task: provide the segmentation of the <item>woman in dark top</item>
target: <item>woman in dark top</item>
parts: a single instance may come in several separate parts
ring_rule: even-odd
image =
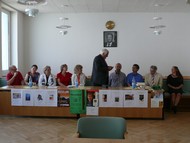
[[[178,112],[177,111],[177,106],[181,98],[183,91],[182,89],[183,85],[183,77],[180,72],[178,68],[179,67],[173,66],[171,72],[172,72],[167,78],[167,84],[169,91],[170,95],[171,94],[173,109],[174,109],[174,113]]]

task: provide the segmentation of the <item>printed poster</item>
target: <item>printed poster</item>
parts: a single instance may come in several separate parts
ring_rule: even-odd
[[[52,90],[48,89],[50,90],[34,90],[34,106],[55,106],[56,108],[57,104],[57,90]]]
[[[46,95],[45,102],[45,106],[48,106],[57,107],[57,90],[46,90]]]
[[[33,90],[23,90],[22,93],[22,105],[25,106],[34,106],[34,102],[33,97],[34,97],[33,92]]]
[[[157,94],[157,92],[151,99],[151,108],[163,108],[163,93],[158,94],[160,93]]]
[[[14,106],[23,106],[22,101],[22,90],[20,89],[11,89],[11,105]]]
[[[99,107],[86,107],[86,115],[91,115],[98,116],[99,114]]]
[[[138,99],[136,100],[138,100],[136,105],[138,106],[136,107],[147,108],[148,108],[148,91],[146,90],[137,90],[134,92],[136,92],[135,96],[136,95]]]
[[[109,90],[99,90],[99,107],[110,107],[111,105],[111,91]]]
[[[69,90],[66,90],[62,91],[58,91],[58,106],[64,107],[62,106],[68,106],[66,107],[70,106],[70,100],[69,96],[70,98]]]
[[[124,103],[124,107],[131,107],[135,108],[133,107],[142,108],[147,108],[148,106],[148,91],[146,90],[123,90]]]
[[[111,90],[110,93],[111,98],[111,102],[109,107],[123,107],[123,92],[120,90]]]
[[[133,90],[123,90],[124,103],[124,107],[136,107],[135,102],[136,104],[135,99],[135,94],[134,96],[135,92],[134,94]]]

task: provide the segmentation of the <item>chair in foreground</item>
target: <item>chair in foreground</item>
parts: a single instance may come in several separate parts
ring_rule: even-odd
[[[124,118],[116,117],[83,117],[78,120],[77,127],[77,135],[74,135],[80,138],[96,138],[113,139],[125,139],[127,134],[126,129],[126,121]]]

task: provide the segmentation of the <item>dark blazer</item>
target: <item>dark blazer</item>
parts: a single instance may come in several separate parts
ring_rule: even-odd
[[[108,44],[106,41],[104,44],[104,47],[117,47],[117,43],[116,42],[112,42],[111,46],[107,46]]]
[[[92,83],[94,86],[97,85],[101,86],[104,85],[108,85],[108,81],[109,75],[108,70],[108,66],[104,58],[100,55],[99,55],[95,57],[93,62],[92,77]]]

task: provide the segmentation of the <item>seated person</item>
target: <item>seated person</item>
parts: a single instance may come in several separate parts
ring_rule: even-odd
[[[67,86],[71,84],[71,78],[72,74],[69,72],[67,72],[68,68],[69,67],[65,64],[63,64],[63,66],[62,64],[60,68],[61,72],[57,74],[57,82],[59,86]]]
[[[82,73],[82,69],[83,69],[82,65],[76,65],[74,69],[74,74],[72,76],[72,85],[75,85],[76,80],[77,81],[79,86],[84,86],[85,85],[86,77],[84,73]]]
[[[17,70],[16,66],[12,65],[9,67],[9,72],[6,77],[7,81],[7,85],[24,85],[24,80],[22,74],[18,71]]]
[[[132,80],[134,76],[135,82],[144,82],[142,75],[139,74],[138,71],[140,68],[138,64],[134,64],[132,68],[132,73],[129,73],[126,78],[125,81],[126,85],[128,86],[132,86]]]
[[[43,71],[44,73],[40,75],[40,77],[38,83],[39,86],[55,86],[56,85],[56,81],[54,76],[53,75],[52,73],[51,75],[51,67],[50,66],[46,66]]]
[[[146,76],[145,74],[145,85],[152,87],[155,86],[160,86],[158,87],[162,88],[163,82],[163,78],[161,74],[157,73],[157,67],[153,65],[150,67],[150,74],[149,72]]]
[[[121,73],[122,65],[119,63],[118,62],[115,66],[115,72],[111,73],[109,77],[109,86],[114,87],[123,87],[125,84],[125,80],[126,76],[122,71]]]
[[[172,104],[174,112],[175,113],[177,112],[177,108],[178,104],[180,101],[183,91],[182,86],[183,88],[183,77],[180,72],[178,68],[179,67],[174,66],[173,68],[172,66],[172,71],[170,72],[172,72],[167,78],[167,84],[169,93],[171,94]]]
[[[25,82],[28,86],[29,80],[30,76],[31,77],[33,84],[34,85],[38,85],[38,82],[40,74],[41,73],[37,72],[38,66],[36,65],[32,65],[30,71],[26,74],[25,78]]]

